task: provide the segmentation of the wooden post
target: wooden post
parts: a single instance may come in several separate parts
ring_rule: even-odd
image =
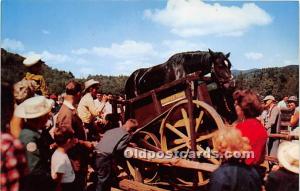
[[[154,90],[151,90],[151,94],[153,103],[154,103],[155,109],[157,113],[157,114],[161,114],[161,106],[160,102],[159,102],[155,92]]]
[[[205,83],[203,82],[197,82],[199,83],[197,87],[197,96],[198,100],[203,101],[210,105],[212,105],[212,101],[211,101],[207,87]]]
[[[196,141],[195,130],[195,126],[193,118],[193,99],[191,91],[192,91],[190,85],[191,87],[191,82],[187,81],[186,82],[187,86],[186,91],[186,95],[188,102],[188,114],[190,126],[190,131],[191,151],[197,152],[196,151]],[[198,181],[197,175],[195,172],[193,183],[193,187],[196,188]],[[191,159],[194,161],[196,160],[196,157]]]

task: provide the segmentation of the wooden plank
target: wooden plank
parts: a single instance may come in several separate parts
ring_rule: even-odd
[[[112,191],[124,191],[117,188],[112,187],[111,190]]]
[[[191,81],[200,79],[199,75],[200,77],[201,72],[194,72],[196,73],[189,74],[189,75],[185,77],[174,81],[164,85],[160,86],[160,87],[153,90],[151,90],[155,92],[155,93],[168,89],[179,84],[185,83],[186,80]],[[134,102],[138,100],[142,99],[146,97],[151,96],[151,92],[152,91],[141,94],[136,97],[129,100],[130,102]]]
[[[186,92],[182,91],[177,93],[167,97],[160,100],[162,106],[165,106],[171,104],[175,102],[177,102],[181,100],[186,98],[185,93]]]
[[[200,170],[210,172],[212,172],[218,168],[218,165],[216,165],[209,163],[201,163],[196,161],[192,161],[184,159],[167,156],[154,157],[152,156],[156,156],[156,152],[143,149],[135,148],[131,147],[127,147],[125,151],[127,153],[133,154],[129,157],[136,159],[152,163],[155,163],[167,166],[173,166],[190,169],[196,170]]]
[[[168,191],[168,190],[156,187],[151,186],[138,182],[125,179],[119,182],[119,186],[121,189],[133,191],[142,191],[140,190],[147,191]]]
[[[299,136],[298,135],[286,134],[269,134],[270,139],[271,138],[275,138],[289,140],[295,140],[299,139]]]

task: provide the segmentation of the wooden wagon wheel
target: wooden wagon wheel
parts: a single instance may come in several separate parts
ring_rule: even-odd
[[[192,116],[190,116],[187,111],[188,105],[188,100],[182,100],[172,107],[166,116],[163,120],[161,124],[160,130],[161,140],[161,147],[164,152],[190,151],[191,147],[191,142],[195,141],[196,145],[197,153],[204,152],[208,146],[211,150],[213,147],[212,138],[216,129],[225,127],[222,120],[215,110],[209,105],[202,101],[193,100],[193,111]],[[208,173],[199,171],[198,172],[192,171],[185,169],[176,169],[175,173],[170,173],[183,186],[193,186],[193,181],[196,177],[198,179],[197,186],[201,186],[207,184],[209,181],[208,177]],[[205,162],[209,162],[215,164],[219,164],[219,161],[215,158],[211,157],[207,158],[202,157],[197,159],[198,161]],[[190,125],[189,119],[190,117],[194,120],[195,130],[195,140],[191,140],[191,136]],[[189,155],[181,156],[182,158],[189,159]]]
[[[134,176],[138,176],[144,183],[148,183],[152,182],[157,178],[159,165],[158,164],[150,163],[146,163],[142,161],[136,161],[128,163],[127,164],[130,169],[131,168],[135,169],[134,175],[132,174]],[[136,143],[138,147],[148,149],[146,150],[151,150],[160,149],[161,146],[159,141],[157,137],[152,133],[144,131],[140,131],[135,135]],[[132,167],[130,167],[131,164]]]

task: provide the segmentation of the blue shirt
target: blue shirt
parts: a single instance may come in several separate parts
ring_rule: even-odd
[[[131,137],[129,133],[123,128],[122,127],[118,127],[118,128],[111,129],[105,132],[102,138],[98,144],[96,145],[95,150],[96,152],[106,156],[115,154],[117,152],[124,150],[129,142]]]
[[[223,164],[218,168],[218,169],[211,174],[210,185],[209,190],[212,191],[260,191],[262,185],[260,177],[255,168],[241,163],[235,162],[227,162]]]

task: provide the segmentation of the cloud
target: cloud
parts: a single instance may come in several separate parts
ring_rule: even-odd
[[[82,55],[90,53],[89,52],[89,50],[84,48],[82,48],[75,50],[71,50],[71,53],[77,55]]]
[[[151,44],[149,43],[140,42],[132,41],[126,40],[128,41],[125,41],[121,44],[112,44],[110,48],[104,48],[94,47],[93,50],[97,55],[107,55],[119,58],[130,58],[143,55],[150,55],[154,53],[154,50]]]
[[[247,52],[249,53],[245,53],[245,57],[250,60],[260,60],[265,56],[261,53],[253,52]]]
[[[73,54],[80,55],[88,54],[97,56],[102,57],[107,56],[120,59],[137,58],[141,58],[145,56],[155,55],[156,53],[151,43],[132,41],[134,40],[125,40],[125,41],[119,44],[118,43],[114,43],[109,47],[98,47],[96,46],[89,49],[83,48],[71,51]]]
[[[166,7],[164,9],[148,10],[150,9],[144,11],[144,16],[154,22],[161,24],[170,28],[171,32],[182,37],[189,37],[213,34],[219,36],[241,36],[250,28],[254,26],[261,26],[266,25],[272,22],[271,16],[265,11],[257,6],[253,3],[244,3],[242,7],[232,6],[229,7],[220,5],[219,3],[210,4],[199,0],[174,0],[176,1],[169,0]]]
[[[58,54],[52,53],[48,51],[44,51],[40,53],[38,53],[31,51],[33,52],[29,52],[25,55],[27,56],[32,55],[36,55],[40,56],[45,63],[50,65],[54,65],[70,62],[72,60],[68,55],[62,54]]]
[[[46,35],[50,34],[50,31],[44,29],[43,28],[42,33]]]
[[[14,39],[5,38],[2,42],[2,43],[1,47],[7,50],[14,51],[22,51],[24,50],[24,46],[22,42]]]
[[[94,72],[103,73],[111,75],[119,75],[123,74],[128,75],[132,73],[135,69],[141,68],[150,67],[164,62],[172,55],[179,52],[201,50],[205,49],[206,45],[199,43],[194,43],[190,41],[184,40],[167,40],[154,44],[147,42],[143,42],[131,40],[126,40],[120,43],[112,43],[109,47],[100,46],[96,46],[88,48],[83,48],[75,49],[71,50],[72,55],[72,59],[75,60],[74,64],[81,65],[80,59],[84,59],[83,64],[88,68],[94,68],[94,70],[87,69],[83,69],[79,73],[81,75],[85,75],[89,72]],[[109,69],[107,69],[107,63],[109,63]]]
[[[129,74],[138,68],[151,66],[149,60],[153,61],[158,54],[155,50],[152,44],[147,42],[142,42],[131,40],[125,40],[120,43],[112,43],[109,47],[100,46],[96,46],[88,48],[83,48],[75,49],[71,50],[72,58],[74,60],[74,64],[85,65],[85,67],[80,69],[77,73],[82,76],[87,76],[85,75],[98,72],[100,73],[104,73],[111,75]],[[107,68],[107,63],[109,63],[109,71]],[[94,68],[93,70],[90,68]]]

